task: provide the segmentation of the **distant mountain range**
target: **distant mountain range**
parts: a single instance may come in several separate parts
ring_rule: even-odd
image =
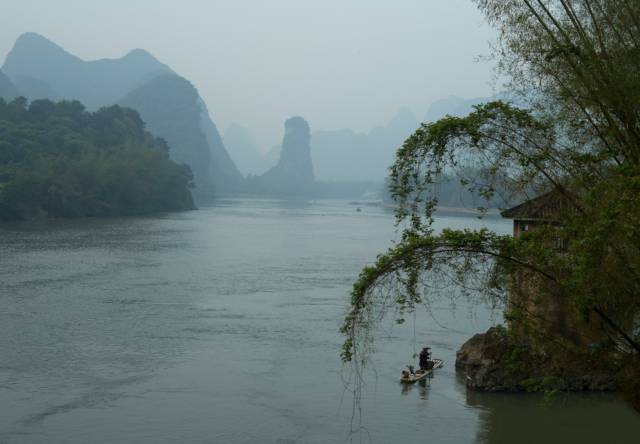
[[[173,160],[189,165],[194,175],[195,195],[198,200],[208,200],[216,193],[257,192],[257,184],[269,185],[272,193],[285,192],[286,184],[295,182],[292,168],[300,168],[301,176],[312,177],[323,183],[349,183],[348,189],[359,189],[354,183],[383,183],[398,148],[420,125],[412,110],[402,108],[387,125],[372,128],[369,132],[357,132],[350,129],[322,130],[311,133],[309,141],[301,144],[301,153],[308,151],[309,159],[298,159],[291,163],[292,157],[278,144],[266,154],[261,154],[250,129],[232,123],[221,137],[202,99],[192,84],[143,49],[133,50],[121,58],[84,61],[38,34],[26,33],[19,37],[0,70],[0,97],[10,99],[22,95],[29,99],[78,100],[91,110],[116,104],[134,109],[139,113],[151,133],[166,140],[171,148],[170,155]],[[451,96],[432,103],[424,118],[427,123],[448,115],[461,116],[471,111],[473,105],[494,99],[490,97],[467,99]],[[268,180],[254,180],[268,171]],[[332,185],[332,193],[340,188]],[[279,180],[274,177],[283,174]]]
[[[63,99],[78,99],[89,109],[93,110],[106,105],[116,103],[134,88],[161,73],[175,74],[168,66],[161,63],[150,54],[142,49],[135,49],[119,59],[104,59],[92,61],[85,61],[71,54],[59,46],[37,33],[25,33],[17,39],[13,48],[8,54],[4,63],[2,69],[14,82],[17,88],[30,100],[45,97],[58,100]]]
[[[392,164],[396,150],[402,143],[419,125],[413,113],[407,109],[401,109],[388,125],[374,128],[368,133],[358,133],[350,129],[328,130],[315,131],[311,135],[311,152],[316,176],[319,180],[333,182],[368,182],[373,181],[382,182],[386,176],[388,167]],[[250,129],[234,123],[225,131],[223,138],[231,156],[244,174],[260,175],[277,163],[282,149],[280,145],[273,146],[266,154],[260,152]]]
[[[322,181],[337,182],[381,182],[388,176],[388,169],[394,161],[396,151],[411,134],[419,127],[420,123],[412,111],[403,107],[387,125],[375,127],[368,132],[357,132],[351,129],[325,130],[314,131],[311,135],[311,153],[317,179]],[[249,128],[233,123],[224,133],[224,142],[230,154],[243,174],[260,175],[277,163],[281,149],[280,145],[272,147],[265,155],[261,153]],[[455,96],[433,102],[424,117],[424,122],[436,121],[446,115],[463,116],[472,111],[474,105],[496,99],[500,96],[465,99]]]
[[[19,37],[3,64],[2,69],[6,76],[0,75],[0,96],[10,98],[18,93],[32,100],[40,98],[78,100],[91,110],[115,104],[131,107],[140,113],[149,130],[155,135],[166,139],[171,147],[170,155],[174,160],[188,164],[194,173],[195,195],[201,199],[208,199],[216,192],[234,192],[243,178],[226,151],[215,125],[210,118],[207,108],[197,91],[187,80],[179,76],[170,68],[142,49],[136,49],[121,58],[85,61],[69,53],[44,37],[34,33],[26,33]]]

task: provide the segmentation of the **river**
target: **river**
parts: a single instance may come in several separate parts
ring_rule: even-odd
[[[338,360],[342,337],[337,333],[348,303],[350,287],[360,270],[396,238],[392,214],[380,208],[362,206],[362,212],[342,201],[291,202],[231,198],[197,211],[152,217],[99,220],[59,221],[0,225],[0,443],[161,443],[165,442],[222,443],[310,443],[349,442],[351,428],[360,424],[343,381],[350,371]],[[471,335],[484,330],[500,316],[487,308],[453,303],[445,294],[404,326],[384,325],[379,331],[362,402],[363,435],[356,435],[353,441],[465,443],[634,443],[640,429],[640,417],[614,395],[566,395],[548,405],[540,396],[469,393],[454,371],[455,350]],[[403,389],[398,380],[400,370],[423,343],[431,344],[434,356],[445,360],[445,364],[427,384]],[[510,232],[510,221],[451,216],[437,218],[436,226],[453,228],[487,226],[500,232]]]

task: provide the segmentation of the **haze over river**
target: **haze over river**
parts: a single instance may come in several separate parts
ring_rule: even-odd
[[[350,287],[361,269],[396,238],[393,215],[382,209],[364,206],[361,212],[341,201],[297,203],[249,199],[220,201],[216,206],[192,212],[149,218],[69,221],[0,225],[0,443],[77,443],[100,442],[135,443],[189,442],[200,443],[319,443],[348,441],[352,417],[352,399],[342,383],[349,371],[338,359],[343,338],[337,333],[347,307]],[[640,417],[613,395],[564,396],[549,406],[538,396],[469,393],[454,372],[455,350],[474,333],[486,330],[495,318],[487,309],[451,303],[444,293],[442,300],[433,303],[430,314],[419,312],[415,325],[410,321],[402,327],[382,327],[376,337],[376,352],[372,357],[373,371],[366,374],[366,390],[362,405],[363,425],[373,442],[495,443],[635,443],[640,429]],[[427,384],[403,390],[398,381],[400,371],[421,344],[428,343],[445,364]],[[501,232],[511,232],[511,221],[465,217],[439,217],[437,226],[459,228],[486,225]]]

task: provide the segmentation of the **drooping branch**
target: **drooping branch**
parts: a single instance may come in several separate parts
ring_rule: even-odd
[[[468,230],[445,230],[437,236],[412,237],[393,247],[385,255],[380,255],[374,265],[366,268],[362,271],[358,280],[353,286],[350,311],[346,317],[341,332],[347,336],[341,356],[344,361],[350,361],[354,355],[359,335],[367,335],[371,326],[364,318],[371,313],[375,302],[371,298],[372,293],[384,280],[394,279],[402,286],[399,290],[404,296],[396,299],[395,303],[400,312],[411,310],[422,300],[416,276],[430,272],[446,269],[452,269],[457,280],[456,284],[463,285],[465,280],[473,277],[475,261],[485,262],[489,260],[500,260],[503,264],[507,263],[518,269],[527,270],[555,283],[557,279],[552,273],[509,253],[515,251],[513,247],[514,239],[510,236],[498,235],[485,229],[476,231]],[[484,274],[478,278],[483,282],[482,287],[488,290],[491,276]]]

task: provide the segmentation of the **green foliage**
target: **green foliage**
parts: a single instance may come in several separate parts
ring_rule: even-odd
[[[37,100],[28,105],[23,97],[8,103],[0,99],[0,220],[23,220],[41,216],[64,218],[94,216],[99,217],[191,209],[193,205],[190,191],[191,173],[188,167],[177,165],[168,158],[168,145],[162,139],[156,139],[144,130],[144,124],[135,110],[113,106],[89,114],[79,102]]]
[[[611,376],[630,381],[628,362],[637,359],[640,348],[640,146],[640,3],[621,0],[584,1],[580,0],[477,0],[478,5],[501,34],[496,54],[521,107],[500,101],[479,105],[467,117],[449,117],[421,126],[400,148],[390,172],[390,191],[397,204],[397,223],[402,229],[402,240],[362,272],[352,291],[352,305],[341,330],[347,337],[341,358],[347,362],[357,355],[362,364],[371,348],[373,325],[392,307],[401,314],[428,299],[434,289],[456,285],[464,297],[483,295],[506,306],[512,334],[531,338],[536,350],[560,374],[562,361],[589,370],[598,365],[583,344],[597,337],[610,342],[599,361],[607,361]],[[553,221],[513,239],[483,230],[434,232],[433,220],[439,182],[451,176],[489,200],[502,198],[504,202],[548,193],[554,203]],[[523,302],[508,296],[523,285],[533,295]],[[557,380],[545,379],[528,385],[553,388]],[[553,311],[563,313],[562,322],[551,322]],[[514,366],[526,360],[521,355],[512,358]]]

